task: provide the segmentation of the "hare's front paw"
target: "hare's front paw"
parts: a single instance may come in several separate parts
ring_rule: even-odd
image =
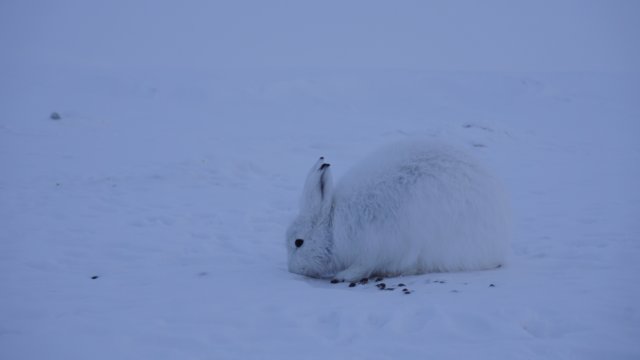
[[[347,281],[352,282],[359,281],[365,278],[369,278],[370,272],[366,267],[357,265],[352,265],[346,269],[336,274],[334,279],[340,281]]]

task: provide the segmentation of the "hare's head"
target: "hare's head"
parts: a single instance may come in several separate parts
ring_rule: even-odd
[[[312,168],[307,178],[300,203],[300,213],[287,230],[286,243],[288,254],[288,267],[290,272],[313,277],[327,277],[332,275],[332,240],[331,231],[332,191],[332,183],[329,164],[324,162],[324,158],[321,157]]]

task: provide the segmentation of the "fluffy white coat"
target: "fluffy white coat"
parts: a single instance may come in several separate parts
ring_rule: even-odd
[[[288,268],[291,272],[314,277],[353,281],[374,275],[394,276],[439,271],[452,271],[494,268],[504,263],[507,253],[510,233],[509,219],[505,197],[497,181],[470,156],[449,146],[421,141],[406,141],[388,146],[376,152],[349,171],[333,189],[329,165],[321,157],[310,171],[303,192],[299,214],[287,231]]]

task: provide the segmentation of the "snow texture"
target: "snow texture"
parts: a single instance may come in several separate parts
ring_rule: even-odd
[[[387,145],[368,157],[348,172],[333,191],[329,171],[330,165],[321,157],[308,175],[302,197],[300,213],[287,231],[288,267],[291,272],[314,277],[333,277],[338,280],[355,281],[372,276],[412,275],[433,272],[488,269],[502,266],[506,258],[510,234],[509,212],[505,197],[498,182],[472,157],[452,147],[427,140],[412,139]]]
[[[0,359],[108,359],[640,359],[640,191],[640,51],[637,1],[401,1],[298,2],[272,1],[2,1],[0,6]],[[295,217],[308,166],[325,155],[337,180],[375,148],[415,136],[446,143],[470,153],[502,180],[512,204],[513,233],[507,265],[495,270],[428,273],[348,286],[289,273],[283,239],[287,227]]]

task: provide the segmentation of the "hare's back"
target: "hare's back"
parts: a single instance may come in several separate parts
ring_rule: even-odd
[[[442,191],[452,190],[456,188],[468,186],[482,186],[484,182],[492,179],[477,161],[467,154],[453,147],[447,145],[422,141],[409,141],[388,145],[370,155],[347,172],[338,185],[337,190],[343,195],[350,195],[373,196],[385,194],[399,196],[403,194],[412,195],[423,187],[436,188]]]

